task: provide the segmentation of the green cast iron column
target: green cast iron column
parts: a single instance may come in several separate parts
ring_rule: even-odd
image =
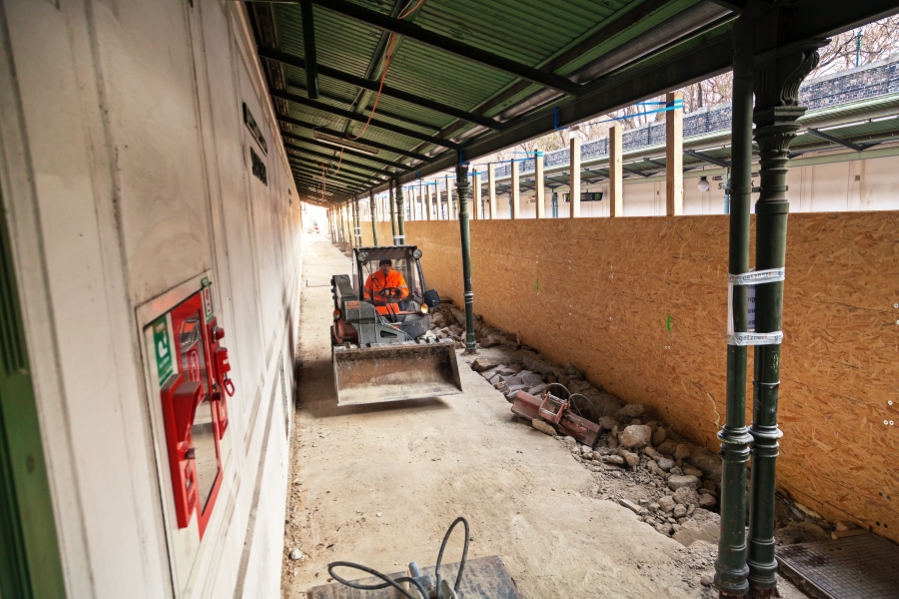
[[[476,352],[476,344],[474,326],[472,275],[470,251],[469,207],[471,192],[468,180],[468,165],[463,162],[461,151],[456,169],[457,191],[460,207],[459,225],[460,229],[462,257],[466,326],[465,354],[472,354]]]
[[[378,245],[377,232],[376,202],[374,192],[370,190],[370,203],[371,219],[373,239],[372,245],[376,247]]]
[[[756,125],[755,139],[760,149],[760,195],[756,205],[756,271],[785,267],[788,203],[786,180],[789,158],[789,147],[799,128],[797,121],[806,111],[798,105],[799,84],[818,63],[817,49],[825,42],[817,40],[788,44],[778,39],[780,48],[757,59],[755,81],[756,105],[753,117]],[[750,498],[750,538],[748,552],[750,596],[758,599],[776,596],[776,570],[774,534],[774,511],[777,458],[781,433],[777,425],[781,357],[780,342],[769,345],[757,345],[754,349],[754,379],[753,420],[750,431],[753,438]],[[783,281],[756,286],[756,333],[770,333],[782,331]],[[777,24],[767,27],[768,31],[785,30]]]
[[[396,204],[394,186],[392,182],[388,183],[389,193],[390,213],[393,245],[397,245],[396,213]]]
[[[745,422],[747,370],[747,347],[727,344],[726,422],[718,437],[721,442],[722,474],[719,488],[721,515],[718,555],[715,564],[715,579],[721,598],[744,596],[748,590],[747,550],[745,529],[747,464],[750,454],[749,445],[752,440]],[[730,184],[729,274],[742,274],[749,271],[751,182],[752,160],[753,54],[752,42],[754,22],[745,13],[734,25],[734,81],[732,109],[732,173]],[[747,328],[748,287],[736,284],[733,289],[732,306],[735,332],[745,332]]]
[[[395,181],[396,191],[397,215],[397,236],[395,239],[395,245],[401,245],[405,244],[404,223],[404,212],[405,212],[403,191],[401,183],[399,181]]]

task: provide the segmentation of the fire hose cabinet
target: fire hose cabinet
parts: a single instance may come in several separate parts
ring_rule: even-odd
[[[212,288],[207,275],[186,283],[138,308],[138,319],[142,326],[151,417],[166,529],[177,597],[190,592],[196,563],[204,545],[203,540],[214,513],[231,453],[228,425],[228,402],[235,390],[230,374],[228,351],[224,344],[225,331],[219,324],[213,309]]]

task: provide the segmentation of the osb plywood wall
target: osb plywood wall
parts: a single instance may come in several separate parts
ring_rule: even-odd
[[[379,245],[392,245],[393,240],[392,237],[391,223],[388,221],[384,222],[377,222],[377,236]],[[373,230],[371,220],[363,220],[360,224],[362,239],[362,247],[373,245]]]
[[[505,331],[520,332],[523,340],[560,364],[572,361],[592,381],[628,402],[643,403],[683,435],[715,452],[725,412],[726,340],[727,216],[471,222],[474,311]],[[853,518],[899,542],[899,324],[899,212],[866,213],[790,214],[789,226],[780,421],[784,434],[778,466],[781,489],[831,520]],[[428,285],[461,303],[462,287],[458,222],[408,222],[407,239],[421,247]]]

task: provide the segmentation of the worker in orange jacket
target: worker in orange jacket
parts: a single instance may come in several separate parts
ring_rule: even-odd
[[[379,270],[370,274],[364,286],[364,291],[367,299],[374,298],[374,303],[386,307],[387,302],[385,297],[380,292],[385,290],[389,290],[390,298],[394,299],[399,298],[401,311],[405,309],[403,300],[409,296],[409,291],[403,275],[392,267],[392,261],[389,259],[382,259],[379,263]]]

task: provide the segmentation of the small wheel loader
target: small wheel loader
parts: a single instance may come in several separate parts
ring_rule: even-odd
[[[333,324],[331,328],[332,357],[338,405],[354,405],[443,396],[461,393],[462,389],[453,340],[438,340],[430,331],[430,310],[440,304],[436,290],[426,290],[424,278],[420,263],[422,252],[412,244],[395,246],[354,248],[352,275],[334,275],[331,280],[332,296],[334,301]]]

